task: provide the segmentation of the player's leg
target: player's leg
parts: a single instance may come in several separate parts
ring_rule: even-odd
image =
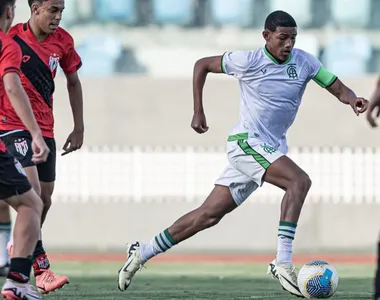
[[[127,259],[123,267],[119,270],[118,283],[119,290],[123,291],[128,288],[134,275],[148,260],[161,253],[165,252],[174,246],[201,231],[217,224],[223,217],[245,201],[248,197],[258,186],[250,177],[235,169],[233,166],[229,165],[216,182],[214,188],[201,206],[182,216],[169,227],[155,236],[147,243],[143,243],[137,242],[127,245]]]
[[[1,131],[1,137],[8,150],[20,163],[24,169],[29,182],[37,194],[40,195],[40,187],[37,169],[32,160],[33,152],[31,147],[32,139],[29,133],[25,131],[11,132],[13,131],[7,132]],[[12,256],[13,246],[13,241],[9,240],[6,248],[8,248],[8,253],[10,257]],[[7,209],[9,212],[9,207]]]
[[[14,241],[13,254],[10,263],[10,270],[7,277],[7,281],[4,283],[1,294],[6,299],[12,299],[16,300],[27,299],[41,299],[40,295],[29,286],[29,281],[32,264],[31,255],[35,246],[38,237],[42,207],[42,202],[29,183],[22,167],[16,159],[8,152],[0,152],[0,199],[3,199],[17,211],[13,236]]]
[[[295,235],[297,225],[304,201],[311,186],[311,181],[308,175],[288,157],[283,156],[269,166],[264,177],[265,182],[270,183],[285,190],[285,194],[282,201],[280,220],[278,230],[278,234],[277,255],[275,260],[270,265],[267,271],[279,280],[283,288],[293,294],[300,296],[301,294],[297,285],[297,276],[292,261],[293,242]]]
[[[11,221],[10,208],[8,204],[4,201],[0,201],[0,276],[3,277],[8,275],[9,269],[9,257],[7,249],[8,242],[10,242],[11,232]]]
[[[281,206],[281,218],[280,216],[278,247],[277,255],[278,267],[273,270],[284,289],[297,296],[302,296],[297,285],[297,275],[294,267],[291,261],[292,249],[292,243],[300,212],[304,201],[311,184],[311,182],[307,174],[279,150],[256,138],[241,139],[241,135],[229,137],[230,144],[236,143],[239,148],[230,160],[233,165],[236,169],[252,178],[254,182],[260,185],[264,182],[270,183],[286,191]]]
[[[46,294],[62,287],[70,282],[68,277],[56,274],[50,269],[50,262],[43,246],[42,237],[42,231],[40,237],[37,243],[33,256],[33,268],[36,279],[36,285],[41,294]],[[49,156],[46,162],[37,166],[41,189],[41,197],[43,204],[43,210],[41,218],[41,227],[45,220],[52,203],[52,197],[54,189],[54,184],[56,176],[56,147],[54,139],[48,138],[44,139],[50,150]]]
[[[377,267],[375,279],[375,288],[374,299],[376,300],[380,300],[380,238],[378,242],[377,255]]]
[[[126,262],[119,272],[119,277],[118,288],[122,291],[126,290],[130,284],[131,280],[134,275],[147,261],[155,256],[168,250],[179,243],[191,237],[197,233],[205,229],[215,225],[228,213],[235,209],[237,206],[233,199],[229,188],[225,186],[216,185],[203,204],[199,207],[181,217],[169,227],[152,238],[149,242],[145,244],[138,242],[127,245],[127,258]]]

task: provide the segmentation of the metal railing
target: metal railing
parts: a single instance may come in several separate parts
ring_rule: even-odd
[[[58,201],[131,201],[135,202],[158,201],[182,201],[189,202],[202,201],[208,194],[212,188],[215,181],[228,162],[223,148],[197,149],[191,147],[165,148],[139,148],[102,147],[90,149],[85,148],[75,153],[62,157],[58,155],[57,170],[57,180],[54,198]],[[310,175],[313,184],[308,196],[312,202],[337,203],[380,203],[380,148],[341,148],[328,147],[324,148],[290,148],[289,156]],[[265,183],[264,186],[252,195],[255,201],[270,202],[280,200],[283,194],[282,190]]]

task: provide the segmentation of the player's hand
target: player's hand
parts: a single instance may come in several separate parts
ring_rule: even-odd
[[[372,127],[376,127],[378,126],[375,120],[376,117],[377,119],[380,115],[380,99],[379,97],[379,101],[371,101],[369,104],[368,110],[367,113],[367,120]]]
[[[50,152],[50,151],[42,135],[38,135],[32,138],[32,148],[33,154],[32,161],[36,164],[42,163],[46,161]]]
[[[207,132],[209,128],[207,125],[206,118],[204,112],[195,112],[192,119],[191,126],[197,133],[201,134]]]
[[[353,110],[356,115],[359,116],[359,114],[363,113],[368,109],[369,101],[363,98],[359,97],[358,98],[354,98],[349,101],[349,103]]]
[[[84,138],[84,134],[82,130],[75,130],[74,128],[74,130],[68,137],[63,147],[64,153],[62,153],[62,157],[63,156],[79,149],[82,147]]]

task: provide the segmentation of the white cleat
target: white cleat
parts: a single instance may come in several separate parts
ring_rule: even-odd
[[[140,242],[136,242],[132,244],[127,244],[127,259],[125,263],[121,269],[119,270],[118,279],[118,287],[120,291],[124,291],[128,288],[135,273],[143,267],[143,264],[141,260],[140,253]]]
[[[4,284],[2,288],[1,294],[3,299],[14,300],[41,300],[42,298],[41,296],[36,289],[35,289],[29,284],[21,284],[8,279]]]
[[[280,284],[281,284],[282,288],[291,294],[297,297],[304,298],[298,287],[297,279],[297,275],[295,271],[295,268],[293,264],[277,264],[275,259],[269,265],[267,270],[267,274],[271,276],[274,280],[275,279],[279,280]]]
[[[276,259],[274,259],[269,265],[267,269],[267,275],[268,275],[272,278],[278,280],[278,277],[276,267]]]

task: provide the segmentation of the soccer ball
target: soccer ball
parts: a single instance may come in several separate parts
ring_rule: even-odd
[[[303,266],[300,270],[298,276],[298,286],[302,294],[307,298],[317,298],[321,299],[324,298],[329,298],[336,292],[338,285],[339,277],[338,279],[338,274],[334,267],[325,261],[316,260],[308,263]]]

